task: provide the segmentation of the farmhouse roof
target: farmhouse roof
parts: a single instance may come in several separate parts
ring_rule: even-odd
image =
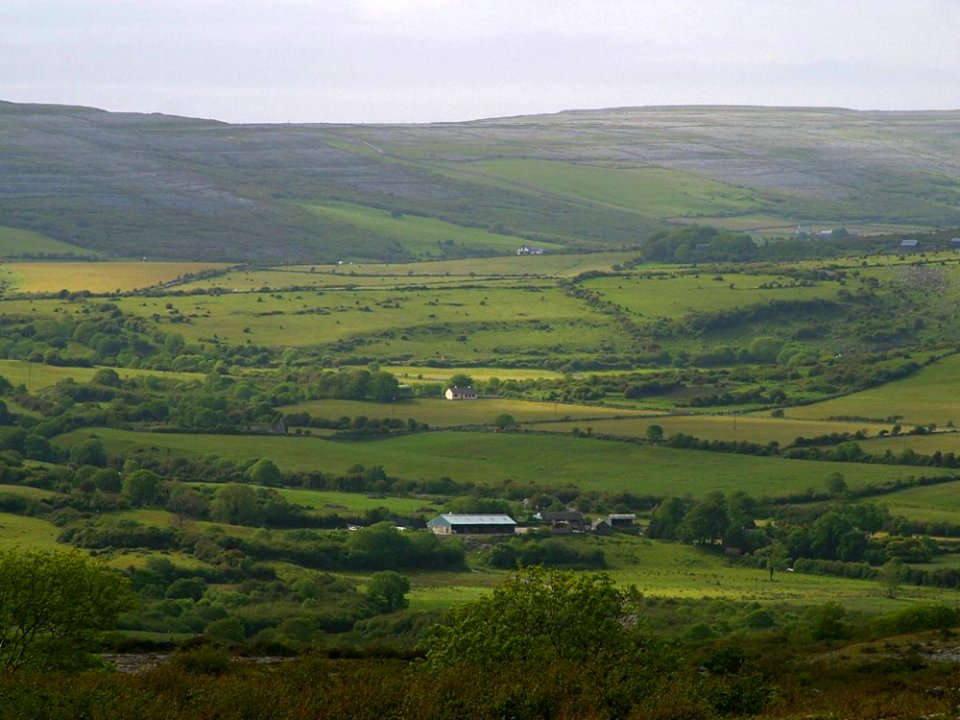
[[[900,247],[917,247],[919,244],[919,240],[915,239],[905,239],[900,242]]]
[[[432,520],[427,522],[428,526],[442,523],[452,525],[494,525],[515,526],[516,522],[509,516],[504,514],[467,514],[445,513]]]

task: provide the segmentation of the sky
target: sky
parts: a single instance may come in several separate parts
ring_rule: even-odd
[[[118,111],[157,112],[238,122],[384,123],[454,121],[589,108],[689,104],[824,106],[892,110],[960,108],[960,0],[0,0],[0,100],[83,105]]]

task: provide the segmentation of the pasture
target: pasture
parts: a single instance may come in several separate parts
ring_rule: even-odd
[[[33,392],[69,378],[79,382],[89,382],[99,369],[95,367],[63,367],[18,360],[0,359],[0,376],[4,377],[14,385],[23,385]],[[204,375],[196,373],[125,368],[114,368],[121,378],[140,377],[156,377],[187,382],[192,381],[202,381]]]
[[[776,442],[783,446],[790,444],[798,437],[813,437],[834,433],[855,433],[860,430],[872,436],[882,429],[889,429],[890,425],[829,421],[802,420],[728,414],[724,415],[692,415],[669,415],[632,419],[596,419],[590,423],[593,433],[629,437],[646,437],[648,426],[656,424],[663,428],[665,438],[681,433],[708,440],[720,440],[734,442],[743,441],[762,444]],[[586,430],[582,422],[539,423],[535,429],[553,432],[569,432],[575,427]]]
[[[587,490],[658,495],[691,495],[697,498],[715,490],[742,490],[753,495],[774,497],[824,488],[828,477],[835,472],[843,474],[849,487],[856,489],[872,483],[890,482],[921,474],[913,467],[794,460],[702,452],[545,434],[474,432],[432,432],[368,441],[335,441],[306,437],[189,435],[140,432],[95,427],[55,437],[53,443],[64,448],[91,437],[99,437],[110,452],[132,458],[141,453],[160,458],[181,456],[198,458],[213,456],[239,461],[269,457],[284,471],[319,471],[341,474],[353,465],[382,466],[389,475],[413,479],[435,479],[446,476],[458,481],[488,485],[508,482],[517,485],[535,484],[546,487],[574,486]]]
[[[673,218],[694,215],[740,213],[749,212],[759,207],[756,195],[751,191],[711,179],[703,175],[658,167],[624,167],[613,164],[591,164],[526,158],[528,159],[484,160],[468,163],[445,163],[437,166],[450,174],[517,190],[528,190],[535,187],[541,192],[580,202],[585,201],[644,215]]]
[[[545,353],[549,349],[594,353],[598,345],[618,342],[612,321],[553,288],[530,287],[463,287],[452,290],[430,289],[363,289],[172,297],[122,297],[115,301],[125,311],[148,318],[183,335],[189,342],[211,337],[232,344],[251,343],[273,346],[318,346],[361,337],[365,353],[374,353],[382,357],[436,359],[455,357],[476,361],[496,355]]]
[[[446,286],[481,283],[485,285],[516,279],[558,277],[569,277],[588,271],[610,271],[613,265],[637,258],[637,252],[580,254],[548,254],[540,256],[517,256],[513,254],[486,258],[429,261],[413,263],[388,263],[354,262],[342,264],[283,266],[266,269],[247,269],[224,273],[215,277],[190,281],[176,286],[186,291],[198,289],[214,289],[242,292],[256,291],[266,287],[275,291],[293,287],[364,287],[383,288],[427,285]]]
[[[872,502],[886,505],[894,515],[901,515],[915,521],[937,523],[960,524],[960,485],[954,482],[911,488],[871,499]]]
[[[21,292],[36,293],[67,291],[88,291],[96,293],[128,292],[167,283],[185,274],[228,267],[220,263],[173,262],[46,262],[12,263],[7,266],[23,278],[17,290]]]
[[[443,257],[445,249],[458,246],[468,251],[488,251],[502,254],[514,252],[524,241],[517,237],[450,223],[436,218],[419,215],[395,214],[386,211],[345,202],[321,204],[303,204],[306,209],[322,217],[369,231],[393,240],[398,248],[423,258]],[[547,243],[539,243],[552,251],[561,250],[560,246]]]
[[[320,400],[304,402],[280,408],[283,412],[307,412],[316,417],[331,418],[363,416],[377,418],[413,418],[420,422],[426,422],[432,427],[447,427],[469,425],[492,425],[500,414],[511,414],[517,422],[549,421],[568,417],[574,419],[591,419],[637,414],[628,410],[614,409],[591,405],[539,402],[506,398],[484,398],[466,401],[451,401],[443,398],[431,399],[419,398],[388,403],[379,403],[343,400]]]
[[[942,426],[952,422],[960,422],[960,407],[952,391],[960,384],[960,355],[952,355],[923,368],[912,376],[874,388],[814,404],[786,409],[785,414],[788,418],[824,420],[833,417],[853,417],[881,419],[899,416],[898,422],[906,426],[936,423]]]
[[[0,226],[0,258],[13,258],[26,255],[33,256],[49,256],[60,255],[93,256],[97,254],[92,251],[54,239],[36,232],[4,226]]]
[[[584,282],[583,287],[596,291],[606,300],[622,307],[636,316],[650,318],[678,318],[694,312],[712,312],[761,304],[773,301],[827,299],[834,299],[840,287],[836,282],[821,281],[815,286],[797,286],[791,278],[773,275],[752,275],[733,273],[713,273],[694,274],[684,273],[646,277],[634,274],[630,276],[593,278]],[[773,287],[772,283],[779,283],[785,287]]]
[[[49,550],[60,546],[56,543],[56,539],[61,529],[45,520],[0,512],[0,550],[8,550],[14,548],[37,550]]]

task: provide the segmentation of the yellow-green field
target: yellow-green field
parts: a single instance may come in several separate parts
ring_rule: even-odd
[[[58,255],[71,254],[81,256],[91,256],[96,254],[90,251],[46,236],[32,231],[18,229],[0,225],[0,257],[12,257],[26,255]]]
[[[431,290],[340,290],[250,294],[243,293],[208,296],[168,297],[126,297],[116,300],[123,310],[146,317],[169,318],[177,314],[187,320],[173,328],[189,340],[216,337],[223,341],[240,344],[248,341],[271,346],[297,346],[314,345],[362,334],[377,334],[382,346],[403,354],[410,346],[422,353],[424,342],[435,346],[433,339],[407,342],[401,330],[445,323],[464,325],[486,324],[484,329],[471,333],[471,342],[492,353],[494,348],[507,342],[545,348],[567,340],[587,347],[599,341],[600,329],[610,327],[610,319],[584,308],[580,302],[555,289],[511,288],[459,288],[455,291]],[[559,321],[578,324],[575,331],[544,328],[542,324]],[[537,323],[542,332],[533,334],[522,323]],[[448,347],[462,351],[463,343],[451,338]],[[509,327],[500,327],[506,315],[511,322]],[[11,303],[11,310],[27,311]],[[598,331],[590,333],[590,322]],[[385,336],[386,331],[395,331],[392,336]]]
[[[646,437],[648,426],[656,424],[663,428],[665,437],[682,433],[709,440],[742,441],[764,444],[774,441],[782,445],[790,444],[798,437],[813,437],[833,433],[854,433],[861,430],[874,437],[880,429],[889,429],[890,426],[865,423],[833,422],[750,416],[724,415],[665,415],[661,417],[638,419],[593,420],[590,425],[594,433],[630,437]],[[569,432],[575,427],[585,431],[585,425],[581,422],[563,422],[534,425],[537,430]]]
[[[88,382],[97,372],[99,368],[70,367],[61,367],[16,360],[0,359],[0,374],[15,385],[23,384],[32,391],[53,385],[62,380],[70,378],[80,382]],[[123,368],[114,368],[121,378],[150,376],[182,381],[202,381],[204,375],[196,373]]]
[[[484,258],[434,261],[414,263],[377,263],[361,262],[338,265],[284,266],[261,270],[241,270],[178,285],[178,289],[188,290],[210,288],[241,292],[254,291],[266,287],[276,290],[292,287],[341,287],[354,285],[358,287],[398,287],[414,285],[451,285],[483,281],[484,285],[495,283],[497,278],[554,277],[570,277],[583,272],[597,270],[610,271],[613,265],[637,258],[638,252],[571,254],[549,254],[541,256],[519,256],[513,255]]]
[[[500,414],[511,414],[517,422],[528,422],[569,418],[590,419],[639,414],[634,411],[586,405],[540,402],[503,398],[482,399],[463,401],[451,401],[443,398],[431,399],[420,398],[390,403],[378,403],[344,400],[321,400],[304,402],[281,408],[284,412],[309,412],[312,416],[334,419],[345,416],[354,417],[361,415],[374,418],[413,418],[420,422],[425,422],[434,427],[443,427],[467,425],[492,425]]]
[[[960,485],[952,482],[941,484],[907,489],[873,499],[871,501],[887,506],[894,515],[901,515],[915,521],[956,524],[960,524]]]
[[[401,383],[406,384],[445,382],[455,374],[466,374],[476,381],[486,381],[492,378],[503,380],[558,379],[563,377],[562,373],[541,369],[478,367],[448,367],[440,368],[390,364],[382,367],[382,369],[398,377]]]
[[[824,281],[813,287],[794,287],[792,279],[774,275],[752,275],[732,273],[712,274],[706,272],[700,275],[684,274],[646,278],[639,276],[594,278],[584,282],[582,286],[598,292],[607,300],[623,307],[638,316],[652,318],[678,318],[695,311],[712,312],[784,300],[832,299],[840,288],[838,283]],[[788,287],[759,287],[770,283],[779,283]]]
[[[452,242],[467,248],[497,251],[503,253],[514,252],[524,241],[516,237],[454,224],[435,218],[407,214],[395,216],[386,211],[345,202],[322,204],[303,204],[306,209],[320,216],[380,234],[402,244],[403,249],[418,256],[430,257],[442,256],[442,243]],[[538,243],[549,250],[556,251],[562,247],[548,243]]]
[[[464,176],[497,185],[523,189],[534,186],[565,197],[599,204],[652,216],[670,217],[719,213],[748,212],[756,207],[756,197],[750,191],[696,174],[657,167],[623,167],[534,159],[510,159],[460,163],[444,163],[440,168],[452,175]]]
[[[826,419],[832,417],[859,417],[881,419],[896,415],[903,416],[900,422],[906,426],[911,425],[935,423],[942,426],[952,421],[960,424],[960,406],[954,390],[960,385],[960,356],[955,355],[944,359],[922,369],[910,377],[875,388],[822,402],[800,407],[790,408],[784,412],[787,417],[805,419]]]
[[[54,497],[61,495],[61,493],[55,491],[26,486],[16,485],[0,484],[0,495],[15,495],[31,499],[40,499]]]
[[[71,291],[110,292],[118,291],[125,292],[153,286],[171,281],[185,274],[228,267],[220,263],[170,262],[17,262],[6,266],[23,279],[14,289],[23,292],[57,292],[64,289]]]
[[[60,532],[60,528],[43,520],[0,512],[0,549],[5,550],[13,548],[40,550],[51,549],[57,546],[56,539]]]

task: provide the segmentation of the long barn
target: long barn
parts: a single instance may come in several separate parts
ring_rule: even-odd
[[[517,524],[510,516],[501,514],[467,514],[445,513],[432,520],[427,522],[427,526],[437,535],[463,534],[513,534]]]

